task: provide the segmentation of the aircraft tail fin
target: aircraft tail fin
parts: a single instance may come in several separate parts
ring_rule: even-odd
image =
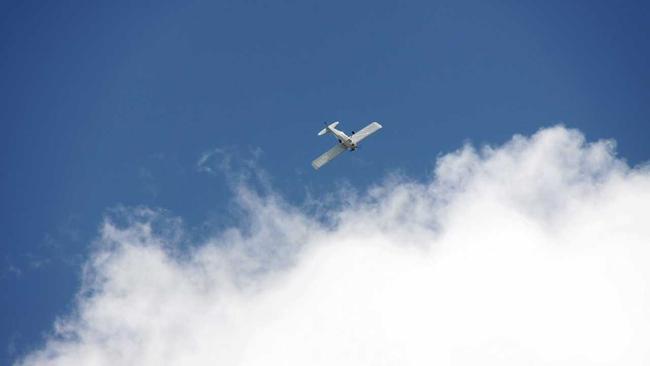
[[[325,128],[321,130],[318,134],[318,136],[321,136],[325,134],[329,131],[330,128],[335,128],[339,123],[339,121],[337,121],[330,124]]]

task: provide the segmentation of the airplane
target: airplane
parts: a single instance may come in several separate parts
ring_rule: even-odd
[[[317,170],[335,158],[343,152],[348,150],[355,151],[358,147],[359,142],[382,128],[382,125],[377,122],[373,122],[368,125],[356,133],[353,130],[350,136],[348,136],[344,133],[335,127],[340,123],[337,121],[328,125],[318,133],[318,137],[328,133],[332,134],[338,140],[338,144],[312,161],[312,165],[315,170]]]

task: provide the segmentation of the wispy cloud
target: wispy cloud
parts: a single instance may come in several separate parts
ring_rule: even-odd
[[[146,208],[130,209],[106,219],[94,254],[86,265],[83,287],[74,313],[60,319],[44,347],[29,354],[17,363],[25,365],[111,365],[120,364],[157,365],[214,364],[237,365],[357,365],[408,364],[467,365],[575,364],[645,365],[650,362],[650,246],[650,174],[646,169],[632,168],[616,157],[612,141],[586,142],[582,133],[559,126],[542,130],[530,137],[516,136],[503,146],[475,148],[469,145],[438,159],[434,176],[427,183],[393,176],[354,197],[354,204],[342,204],[330,210],[328,224],[289,204],[273,191],[259,192],[240,179],[235,186],[235,200],[242,213],[241,222],[210,239],[187,247],[182,246],[183,229],[178,220]],[[199,170],[211,172],[210,159],[224,153],[216,150],[203,155],[197,164]]]
[[[18,278],[22,276],[23,272],[19,267],[14,264],[10,263],[8,258],[5,258],[5,262],[3,266],[2,272],[2,276],[0,276],[0,278],[6,278],[13,277]]]

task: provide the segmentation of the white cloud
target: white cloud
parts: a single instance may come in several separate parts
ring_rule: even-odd
[[[246,214],[241,226],[232,228],[203,243],[180,250],[179,229],[173,229],[153,210],[137,209],[120,225],[108,219],[103,226],[97,250],[87,265],[76,311],[57,322],[54,332],[42,349],[30,353],[18,363],[26,365],[412,365],[523,365],[648,365],[650,356],[650,171],[630,167],[615,157],[612,141],[585,142],[580,132],[555,126],[528,137],[516,136],[503,146],[475,149],[469,145],[438,160],[433,178],[427,183],[392,177],[329,213],[333,223],[324,224],[272,193],[257,195],[244,185],[236,186],[237,202]]]

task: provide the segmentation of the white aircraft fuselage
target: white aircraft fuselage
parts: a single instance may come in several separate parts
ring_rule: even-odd
[[[340,143],[344,145],[347,149],[354,150],[357,148],[357,144],[348,136],[343,132],[339,130],[334,127],[327,126],[327,130],[335,136],[339,142]]]

